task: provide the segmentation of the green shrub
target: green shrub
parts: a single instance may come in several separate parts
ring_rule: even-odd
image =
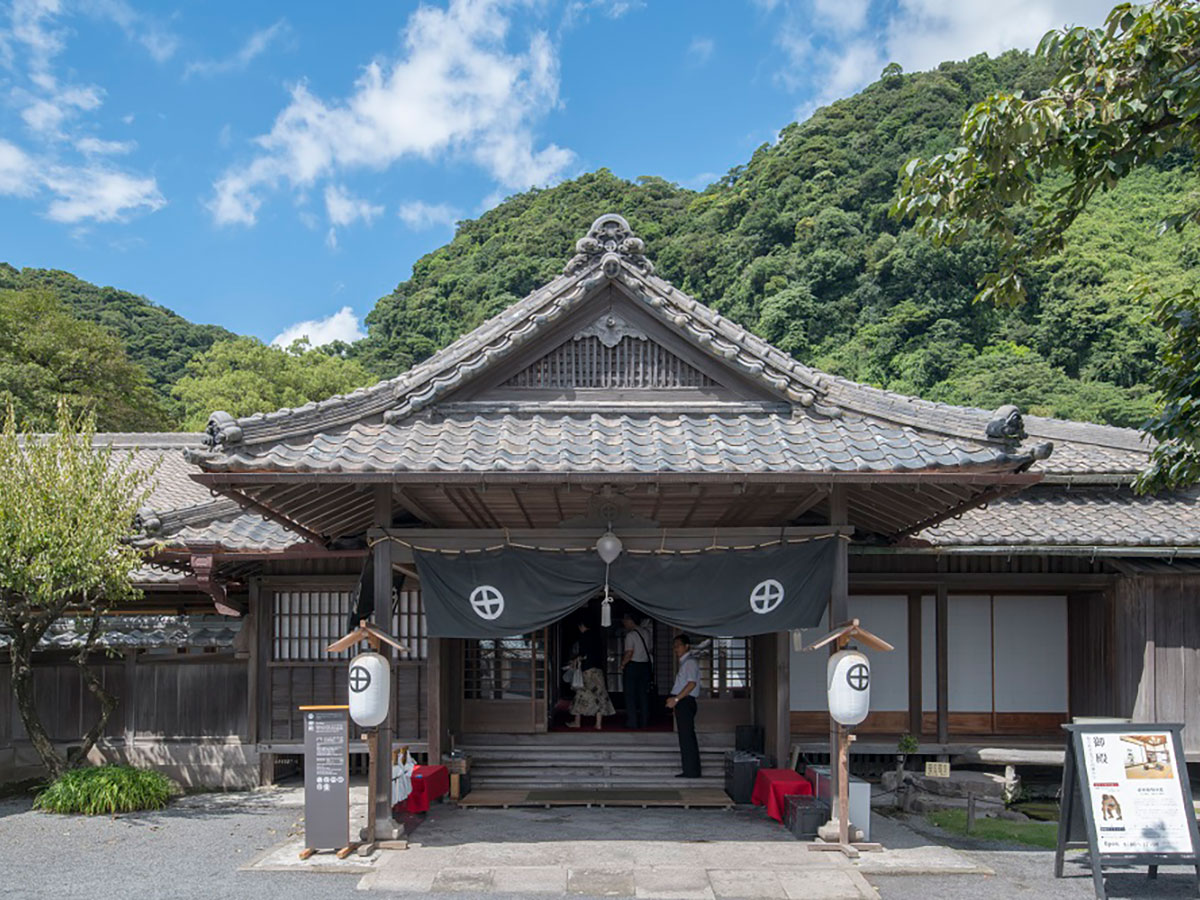
[[[172,781],[157,771],[118,765],[99,766],[69,770],[49,784],[34,800],[34,808],[56,813],[109,814],[166,807],[173,791]]]

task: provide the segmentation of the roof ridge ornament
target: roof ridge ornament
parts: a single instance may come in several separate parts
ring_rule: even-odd
[[[573,275],[599,262],[605,275],[614,279],[624,261],[648,276],[654,272],[653,264],[645,257],[645,243],[634,235],[627,221],[621,215],[610,213],[598,217],[592,224],[587,234],[576,242],[576,253],[564,267],[564,274]]]

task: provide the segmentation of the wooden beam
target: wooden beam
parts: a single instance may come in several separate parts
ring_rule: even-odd
[[[936,653],[936,725],[937,741],[942,744],[948,743],[949,733],[948,686],[948,590],[946,584],[937,584],[935,607]]]
[[[236,490],[228,490],[229,496],[242,507],[253,511],[323,546],[326,542],[326,537],[303,526],[268,506]]]
[[[393,496],[398,503],[411,514],[428,525],[436,527],[442,524],[442,520],[437,516],[431,513],[425,505],[412,496],[411,492],[397,485],[393,490]]]
[[[1019,486],[1008,484],[1003,484],[986,488],[973,499],[962,503],[948,510],[926,518],[908,527],[889,536],[895,540],[911,535],[968,511],[984,505],[993,500],[1013,494],[1020,490]]]
[[[909,733],[919,740],[922,732],[923,712],[923,702],[922,677],[923,671],[922,648],[922,607],[923,599],[921,591],[911,591],[908,596],[907,636],[908,640],[908,691]]]
[[[534,523],[520,497],[520,488],[514,487],[510,489],[514,502],[519,510],[527,525],[530,529],[534,527]]]

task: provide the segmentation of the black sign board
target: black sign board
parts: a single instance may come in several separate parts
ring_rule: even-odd
[[[1088,848],[1096,897],[1107,900],[1102,866],[1147,865],[1149,878],[1157,877],[1158,865],[1194,865],[1200,890],[1200,840],[1181,737],[1182,724],[1108,722],[1064,725],[1069,734],[1064,764],[1055,870],[1056,877],[1063,877],[1064,850]]]
[[[311,849],[340,849],[349,845],[348,706],[301,706],[305,738],[305,847]]]

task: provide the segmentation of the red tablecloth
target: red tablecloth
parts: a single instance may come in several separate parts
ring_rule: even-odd
[[[785,809],[784,797],[788,795],[810,795],[814,792],[811,783],[801,774],[792,770],[760,768],[757,773],[751,799],[753,804],[766,807],[768,815],[782,823]]]
[[[428,812],[431,802],[445,796],[449,791],[449,772],[445,765],[416,765],[412,777],[412,791],[401,806],[409,813]]]

